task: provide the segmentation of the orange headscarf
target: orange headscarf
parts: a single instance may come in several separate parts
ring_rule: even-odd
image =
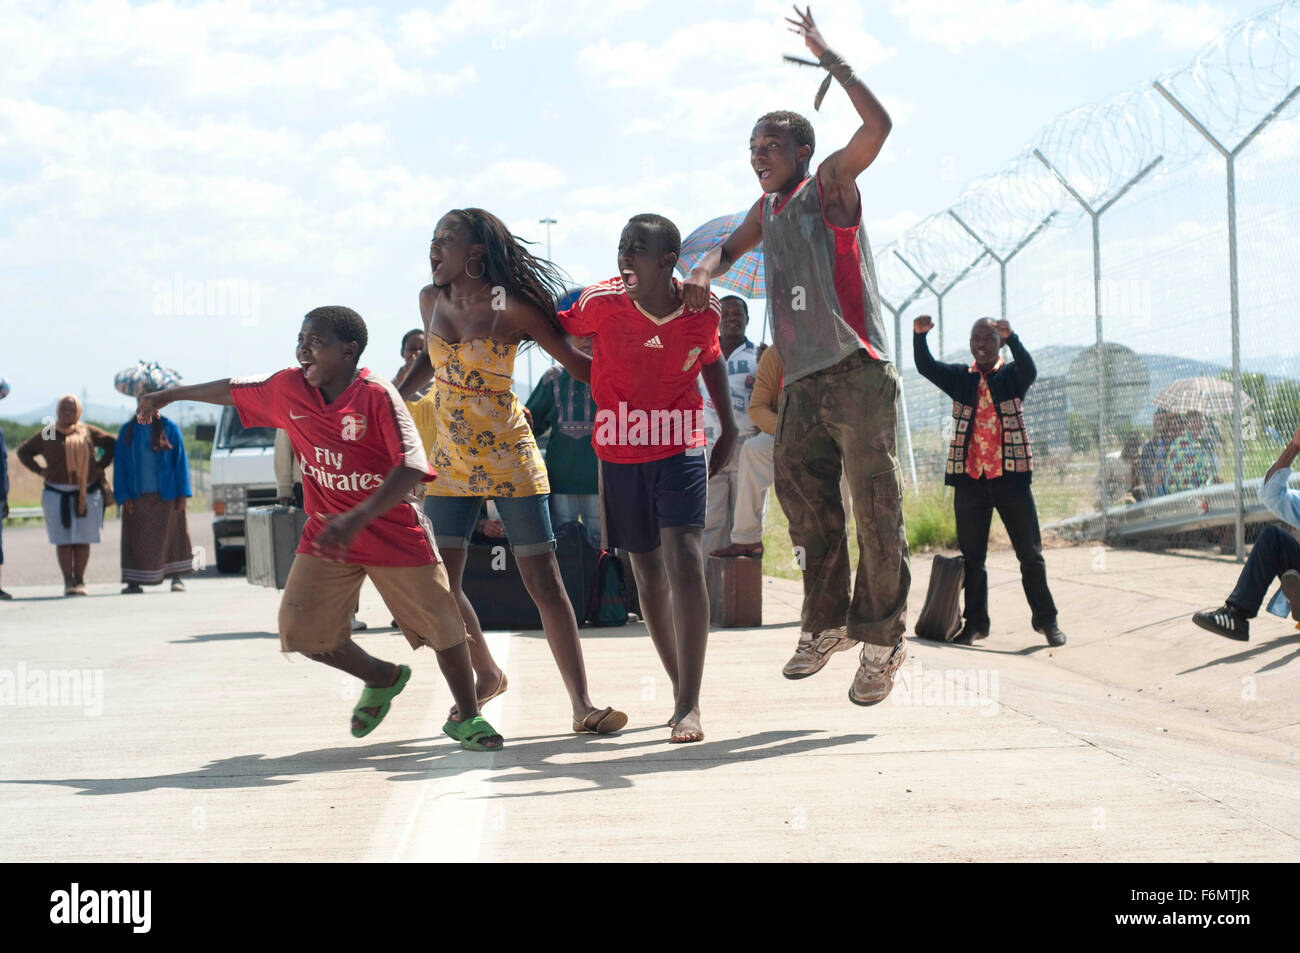
[[[76,406],[76,417],[73,423],[65,426],[56,422],[56,431],[64,435],[64,443],[66,468],[78,486],[78,501],[77,512],[78,516],[85,516],[87,511],[86,499],[88,475],[93,453],[93,447],[89,430],[85,424],[80,422],[83,407],[80,401],[74,394],[65,394],[59,398],[58,405],[70,400]]]

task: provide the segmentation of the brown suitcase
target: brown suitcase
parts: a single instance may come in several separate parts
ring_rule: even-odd
[[[761,557],[706,557],[706,575],[710,604],[710,624],[716,627],[757,627],[762,625],[762,606],[763,584]]]

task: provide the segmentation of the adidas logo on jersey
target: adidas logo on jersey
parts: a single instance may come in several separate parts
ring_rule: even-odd
[[[660,340],[658,335],[656,335],[644,343],[644,347],[660,348],[661,350],[664,346]]]

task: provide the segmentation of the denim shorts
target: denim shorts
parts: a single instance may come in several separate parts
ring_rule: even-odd
[[[548,493],[521,497],[493,498],[504,525],[507,539],[515,556],[528,556],[554,551],[556,546],[549,513]],[[486,497],[451,497],[430,495],[424,498],[424,512],[433,525],[436,543],[440,550],[466,548],[480,516]]]

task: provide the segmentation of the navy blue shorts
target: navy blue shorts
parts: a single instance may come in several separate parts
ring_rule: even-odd
[[[644,463],[624,464],[601,461],[604,496],[604,516],[609,545],[636,553],[650,552],[660,547],[660,528],[704,527],[707,496],[707,463],[703,452],[682,451],[668,458]]]

